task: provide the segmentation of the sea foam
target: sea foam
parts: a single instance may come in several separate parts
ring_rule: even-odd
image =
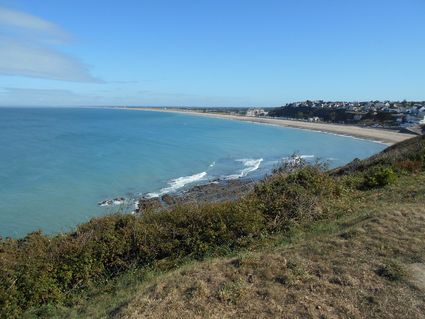
[[[235,160],[238,162],[242,162],[245,168],[244,168],[237,174],[227,175],[229,176],[224,177],[224,179],[228,180],[237,179],[243,177],[245,177],[247,174],[256,170],[260,167],[262,160],[263,162],[263,157],[259,159],[239,159]]]
[[[159,192],[148,193],[145,197],[150,198],[158,197],[168,193],[171,193],[176,191],[180,189],[189,184],[199,181],[203,180],[207,175],[207,172],[203,172],[189,176],[185,176],[170,180],[168,183],[169,186],[161,189]]]

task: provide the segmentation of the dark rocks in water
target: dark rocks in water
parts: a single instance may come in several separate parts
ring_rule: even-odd
[[[125,203],[125,198],[123,197],[118,197],[111,200],[110,199],[99,202],[97,204],[102,207],[114,205],[119,205]]]
[[[114,199],[113,198],[113,202],[115,205],[119,205],[124,203],[125,202],[125,198],[123,197],[119,197]]]
[[[113,201],[111,200],[103,200],[105,201],[98,202],[98,206],[104,207],[105,206],[109,206],[113,204]]]
[[[138,202],[138,208],[136,212],[140,213],[146,210],[159,210],[163,208],[169,208],[180,204],[201,203],[211,202],[212,203],[235,200],[246,194],[252,190],[254,186],[254,181],[244,179],[230,180],[221,180],[217,179],[208,184],[200,185],[195,186],[183,192],[171,195],[169,194],[162,195],[161,197],[149,198],[142,197]]]
[[[217,202],[229,200],[234,200],[245,194],[252,189],[252,184],[250,181],[243,179],[238,179],[236,180],[216,180],[208,184],[195,186],[184,193],[180,197],[183,202]]]

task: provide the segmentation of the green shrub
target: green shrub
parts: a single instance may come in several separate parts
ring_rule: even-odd
[[[391,167],[376,166],[372,168],[367,171],[364,177],[363,188],[366,189],[371,189],[385,186],[394,183],[397,179],[397,175]]]
[[[357,189],[362,187],[364,180],[364,178],[362,174],[356,173],[355,174],[345,175],[344,174],[341,178],[341,182],[343,186],[349,189]]]
[[[273,176],[267,180],[258,184],[255,188],[253,196],[257,201],[257,205],[262,211],[267,221],[267,226],[269,230],[279,230],[284,228],[293,223],[321,218],[324,214],[323,209],[323,204],[326,199],[338,195],[339,191],[334,179],[330,178],[328,174],[323,172],[317,167],[308,166],[288,175],[284,178],[278,174]]]

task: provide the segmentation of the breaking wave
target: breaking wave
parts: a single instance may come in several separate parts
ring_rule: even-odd
[[[158,197],[168,193],[174,192],[180,189],[189,184],[202,180],[207,176],[207,172],[203,172],[189,176],[185,176],[174,179],[168,182],[168,187],[163,188],[158,192],[149,193],[144,197],[151,198]]]
[[[245,168],[241,170],[238,174],[234,174],[224,177],[224,179],[228,180],[242,178],[240,177],[245,177],[247,174],[256,170],[260,167],[262,161],[263,161],[263,158],[258,159],[239,159],[235,161],[242,162],[245,167]]]

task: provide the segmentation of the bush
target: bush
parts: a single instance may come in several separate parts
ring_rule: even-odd
[[[364,177],[362,174],[356,173],[352,173],[354,174],[347,175],[343,175],[341,178],[342,185],[349,189],[358,189],[362,187],[364,181]]]
[[[289,225],[295,223],[308,220],[314,220],[322,217],[323,213],[323,203],[330,197],[338,195],[339,191],[334,179],[330,178],[328,174],[323,172],[317,167],[308,166],[288,175],[285,179],[279,174],[274,175],[265,181],[258,184],[255,189],[253,195],[266,220],[268,229],[273,231],[283,229]]]
[[[372,168],[367,171],[364,177],[363,188],[366,189],[371,189],[385,186],[394,183],[397,179],[397,175],[391,167],[376,166]]]

